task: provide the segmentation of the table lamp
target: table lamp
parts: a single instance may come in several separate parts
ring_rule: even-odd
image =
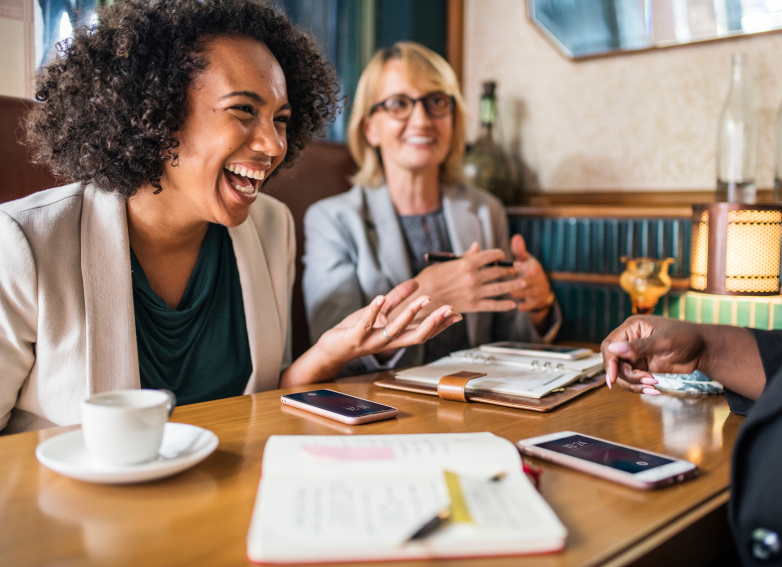
[[[780,245],[782,237],[782,205],[763,204],[725,203],[693,204],[690,290],[702,293],[720,295],[757,296],[778,295],[780,288]]]

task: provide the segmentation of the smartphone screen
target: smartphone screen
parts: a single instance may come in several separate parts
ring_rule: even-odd
[[[633,474],[657,468],[674,462],[673,460],[653,455],[637,450],[615,445],[607,442],[579,435],[572,435],[551,441],[540,443],[535,446],[590,462],[606,466],[618,470]]]
[[[499,342],[488,345],[493,347],[510,349],[559,353],[566,354],[574,352],[578,350],[584,350],[580,347],[576,347],[559,345],[524,343],[507,341],[503,342]]]
[[[348,417],[360,417],[380,413],[392,411],[396,409],[392,407],[326,389],[294,394],[289,394],[282,397],[297,401],[301,403],[331,412]]]

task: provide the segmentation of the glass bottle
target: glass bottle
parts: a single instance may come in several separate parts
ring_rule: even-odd
[[[772,202],[777,203],[782,202],[782,103],[781,103],[777,113],[776,122],[775,145],[775,163],[774,186],[772,194]]]
[[[515,185],[513,182],[510,165],[504,152],[494,141],[493,130],[497,114],[495,93],[496,85],[495,81],[488,81],[483,84],[484,91],[480,103],[480,137],[466,154],[463,165],[465,177],[467,182],[484,189],[495,195],[506,204],[514,204],[516,199]]]
[[[756,197],[757,126],[752,103],[751,88],[746,72],[746,54],[735,53],[732,60],[732,78],[728,98],[722,112],[719,125],[717,151],[717,188],[715,200],[721,202],[755,203]]]

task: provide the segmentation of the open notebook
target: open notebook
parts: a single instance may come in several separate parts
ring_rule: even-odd
[[[247,541],[247,558],[258,563],[310,563],[508,555],[553,552],[563,549],[567,531],[524,474],[519,453],[511,442],[488,433],[336,436],[272,436],[265,446],[261,479]],[[406,542],[407,538],[445,507],[460,511],[439,529],[421,541]],[[502,471],[506,476],[495,483],[488,479]]]
[[[464,371],[472,371],[486,373],[485,377],[472,379],[466,386],[466,392],[486,392],[533,398],[539,398],[579,380],[592,377],[603,369],[602,356],[598,353],[582,359],[574,360],[559,360],[537,356],[533,357],[523,355],[488,353],[476,348],[457,352],[426,365],[395,372],[396,379],[436,386],[442,377]]]

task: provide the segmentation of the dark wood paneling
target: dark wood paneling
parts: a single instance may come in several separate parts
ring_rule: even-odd
[[[612,191],[597,191],[589,189],[574,191],[558,191],[527,193],[523,194],[519,202],[520,206],[542,207],[583,205],[634,210],[649,208],[675,208],[688,207],[695,203],[714,202],[715,189],[688,191],[671,191],[667,190],[645,191],[618,190]],[[757,193],[757,199],[760,203],[771,202],[772,189],[759,189]]]
[[[23,129],[21,125],[21,119],[30,106],[36,102],[10,97],[0,96],[0,203],[18,199],[41,190],[54,187],[63,183],[58,181],[46,168],[30,164],[28,148],[21,143],[23,135]]]
[[[447,11],[447,59],[454,71],[460,84],[463,88],[463,57],[464,35],[464,0],[448,0]]]

